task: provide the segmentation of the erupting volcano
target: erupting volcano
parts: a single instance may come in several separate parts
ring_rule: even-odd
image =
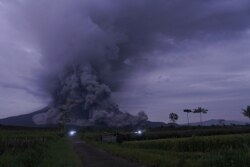
[[[133,116],[128,113],[124,113],[120,111],[118,105],[112,101],[110,88],[99,80],[97,76],[90,66],[84,65],[77,65],[68,67],[58,79],[57,87],[53,93],[54,100],[49,109],[46,113],[42,113],[38,114],[33,117],[33,121],[37,124],[41,125],[46,124],[56,124],[60,122],[66,112],[69,116],[69,124],[72,124],[80,126],[91,126],[95,125],[112,126],[126,126],[130,125],[135,126],[147,121],[148,117],[144,112],[139,112],[137,116]]]
[[[137,125],[147,121],[148,114],[151,121],[167,121],[169,113],[176,112],[181,116],[183,108],[196,108],[200,106],[212,110],[211,115],[207,114],[209,120],[218,114],[218,118],[243,120],[243,116],[238,116],[235,111],[249,103],[249,55],[250,18],[249,1],[245,0],[240,2],[218,0],[190,2],[186,0],[135,0],[36,0],[0,0],[0,112],[0,118],[4,118],[26,114],[21,122],[29,122],[25,125],[35,122],[37,125],[58,124],[65,118],[68,124],[83,126],[118,126]],[[185,123],[185,119],[180,118],[179,122]],[[0,119],[0,124],[12,122],[6,120],[2,123]],[[19,125],[18,121],[13,121],[12,124]],[[197,121],[195,116],[193,122]]]

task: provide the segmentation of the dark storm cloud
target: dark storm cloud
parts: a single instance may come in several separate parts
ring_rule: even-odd
[[[6,10],[0,17],[8,21],[9,26],[3,31],[0,27],[0,48],[4,47],[5,51],[0,51],[2,54],[13,49],[13,45],[6,45],[5,40],[12,36],[14,41],[19,41],[33,49],[36,54],[36,58],[42,66],[32,75],[38,80],[34,84],[49,92],[55,88],[56,80],[65,67],[77,64],[83,64],[90,65],[96,72],[99,78],[116,91],[124,85],[125,94],[131,90],[131,85],[141,85],[140,79],[151,88],[145,91],[154,95],[150,98],[159,97],[156,91],[167,90],[164,95],[170,97],[180,94],[187,96],[194,94],[206,96],[210,91],[203,91],[195,92],[194,88],[202,85],[204,90],[220,83],[211,82],[219,78],[212,74],[220,70],[222,78],[231,71],[237,72],[244,77],[248,69],[245,63],[248,59],[246,54],[249,50],[244,46],[249,44],[248,37],[245,37],[250,27],[250,2],[246,0],[168,0],[88,0],[52,0],[19,0],[14,1],[0,0],[0,9]],[[245,61],[241,62],[232,52],[237,50],[238,45]],[[183,81],[193,88],[188,91],[184,89],[176,90],[175,86],[183,87]],[[194,71],[200,71],[200,74],[188,75]],[[207,71],[212,78],[203,77]],[[222,79],[220,88],[227,80]],[[7,25],[2,19],[0,25]],[[171,84],[166,88],[165,81]],[[157,82],[163,78],[165,82]],[[227,88],[231,90],[237,85]],[[144,97],[140,99],[136,101],[143,101]],[[15,30],[6,30],[10,27]],[[166,73],[170,77],[164,77]],[[237,42],[227,43],[234,40]],[[137,94],[143,93],[145,89]],[[11,61],[18,61],[12,58]],[[29,60],[25,59],[29,65]]]
[[[29,24],[31,33],[36,37],[43,56],[42,61],[46,68],[47,72],[45,76],[49,74],[58,75],[58,71],[68,65],[79,63],[90,63],[104,81],[116,87],[120,86],[120,82],[125,74],[141,65],[152,64],[151,60],[153,51],[164,51],[176,47],[171,41],[179,42],[186,40],[200,38],[229,38],[246,29],[249,25],[250,14],[249,11],[250,1],[226,1],[222,0],[202,1],[198,0],[190,1],[181,0],[173,1],[158,0],[160,1],[145,0],[133,1],[110,0],[106,1],[82,1],[78,0],[72,1],[33,1],[27,0],[19,3],[17,8],[21,8],[20,12]],[[129,65],[124,62],[129,61]],[[51,81],[51,77],[46,82]]]

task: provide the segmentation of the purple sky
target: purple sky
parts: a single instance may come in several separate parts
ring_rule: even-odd
[[[186,122],[186,115],[181,111],[186,108],[206,107],[209,111],[203,119],[221,118],[235,120],[248,121],[241,113],[241,109],[250,104],[250,8],[250,2],[246,0],[212,0],[208,1],[200,0],[169,0],[140,0],[136,1],[132,0],[108,0],[104,1],[96,0],[53,0],[12,0],[0,0],[0,118],[28,113],[47,106],[51,99],[49,92],[44,87],[53,83],[47,80],[55,75],[68,63],[81,62],[88,60],[101,67],[111,75],[103,75],[104,80],[114,89],[113,98],[123,110],[134,114],[143,109],[152,121],[163,121],[168,122],[168,113],[175,112],[180,115],[179,122]],[[199,115],[191,115],[191,121],[199,121]]]

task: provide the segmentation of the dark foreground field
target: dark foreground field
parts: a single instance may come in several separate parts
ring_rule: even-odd
[[[11,130],[0,129],[0,167],[81,167],[82,165],[80,161],[74,152],[71,144],[68,139],[59,136],[57,131],[51,130],[30,130],[25,129],[25,130],[18,129],[18,130],[11,129]]]
[[[119,143],[105,143],[100,140],[101,135],[107,132],[107,130],[78,130],[78,137],[70,138],[66,135],[62,135],[61,130],[55,129],[0,129],[0,167],[92,167],[136,167],[140,166],[157,167],[250,167],[250,138],[249,127],[232,127],[190,128],[185,128],[147,129],[144,134],[136,135],[127,130],[114,130],[122,133]],[[108,129],[108,134],[112,134],[112,129]]]
[[[84,133],[83,138],[95,146],[105,150],[110,153],[150,167],[250,167],[250,133],[235,134],[235,130],[231,132],[234,133],[225,135],[223,130],[221,135],[214,135],[206,133],[208,136],[199,136],[195,135],[188,137],[181,137],[180,131],[185,132],[182,130],[175,130],[171,132],[165,132],[171,137],[163,139],[141,140],[144,138],[150,138],[150,135],[146,134],[138,137],[138,140],[132,137],[132,141],[124,141],[120,144],[116,143],[104,143],[99,141],[96,133]],[[208,130],[210,132],[213,130],[209,129],[198,129],[204,133]],[[173,137],[172,134],[178,134],[177,138]],[[186,132],[182,134],[186,136]],[[151,138],[155,138],[155,134],[154,136]],[[226,127],[227,131],[228,127]]]
[[[250,167],[250,134],[246,135],[237,135],[206,137],[198,137],[175,139],[166,139],[145,141],[131,142],[125,142],[121,144],[105,144],[95,143],[98,147],[102,148],[115,155],[127,158],[131,160],[148,166],[161,167]]]
[[[97,148],[92,145],[85,142],[81,140],[72,140],[73,145],[76,152],[79,155],[80,159],[84,160],[84,167],[141,167],[143,166],[135,163],[133,163],[125,159],[114,156],[104,151]]]

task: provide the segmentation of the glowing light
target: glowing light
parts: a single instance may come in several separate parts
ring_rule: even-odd
[[[70,131],[69,132],[69,136],[74,136],[76,133],[76,131],[72,130]]]
[[[140,135],[144,132],[141,130],[137,130],[139,131],[134,132],[135,134]]]

